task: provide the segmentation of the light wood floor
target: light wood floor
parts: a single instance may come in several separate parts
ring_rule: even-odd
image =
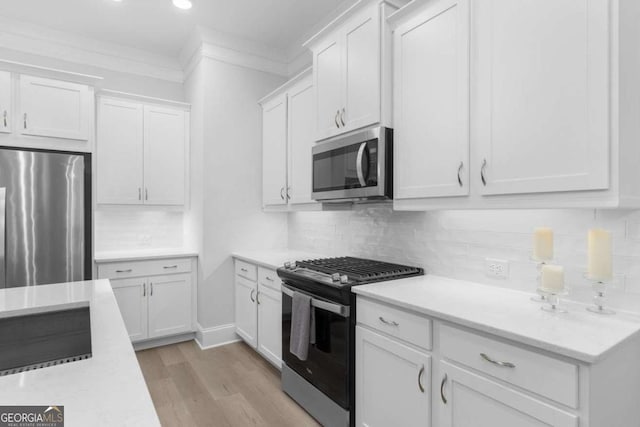
[[[183,343],[136,352],[139,362],[160,420],[163,426],[218,426],[222,427],[269,426],[319,426],[313,419],[280,389],[280,372],[244,343],[237,343],[202,351],[193,340]]]

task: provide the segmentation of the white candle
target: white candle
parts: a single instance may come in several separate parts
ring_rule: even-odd
[[[533,247],[533,259],[540,261],[548,261],[553,259],[553,253],[554,249],[553,244],[553,231],[551,228],[541,227],[534,230]]]
[[[540,287],[543,291],[554,293],[561,293],[564,289],[564,269],[562,266],[552,265],[543,265],[541,270]]]
[[[588,277],[593,280],[603,282],[609,282],[612,278],[612,244],[611,233],[602,229],[591,229],[588,233]]]

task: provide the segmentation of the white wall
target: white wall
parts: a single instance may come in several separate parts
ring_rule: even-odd
[[[592,292],[588,282],[582,277],[587,265],[587,229],[600,226],[612,231],[614,243],[614,265],[615,277],[611,292],[612,304],[623,309],[640,312],[640,211],[546,210],[507,210],[415,212],[393,212],[390,206],[373,206],[361,205],[352,211],[334,212],[302,212],[289,214],[288,242],[290,248],[330,254],[348,254],[423,266],[429,273],[498,286],[535,292],[537,268],[530,260],[533,228],[541,226],[551,226],[555,232],[556,263],[565,265],[567,285],[571,288],[570,299],[591,303]],[[486,257],[508,260],[510,264],[509,280],[490,279],[484,273]]]
[[[201,229],[200,276],[198,295],[198,322],[205,329],[234,323],[234,273],[231,252],[242,249],[281,248],[286,247],[287,223],[286,214],[264,214],[261,209],[262,156],[261,131],[261,111],[257,101],[285,81],[282,77],[221,62],[216,60],[203,58],[187,81],[187,101],[192,103],[193,130],[192,149],[192,162],[200,162],[199,166],[192,165],[196,174],[191,178],[203,181],[203,186],[192,194],[194,209],[202,209],[202,213],[193,212],[188,215],[188,228]]]

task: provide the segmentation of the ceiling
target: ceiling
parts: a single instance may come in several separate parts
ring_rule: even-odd
[[[303,37],[308,36],[311,29],[335,11],[355,2],[350,0],[192,0],[193,8],[188,11],[179,10],[172,5],[171,0],[124,0],[117,2],[110,0],[0,0],[0,16],[103,41],[136,48],[166,56],[177,57],[189,36],[196,26],[201,26],[282,50],[288,50]]]

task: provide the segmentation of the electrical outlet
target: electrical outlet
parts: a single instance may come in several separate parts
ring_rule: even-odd
[[[508,278],[509,274],[509,263],[507,260],[487,258],[485,260],[485,275],[492,278],[503,279]]]

